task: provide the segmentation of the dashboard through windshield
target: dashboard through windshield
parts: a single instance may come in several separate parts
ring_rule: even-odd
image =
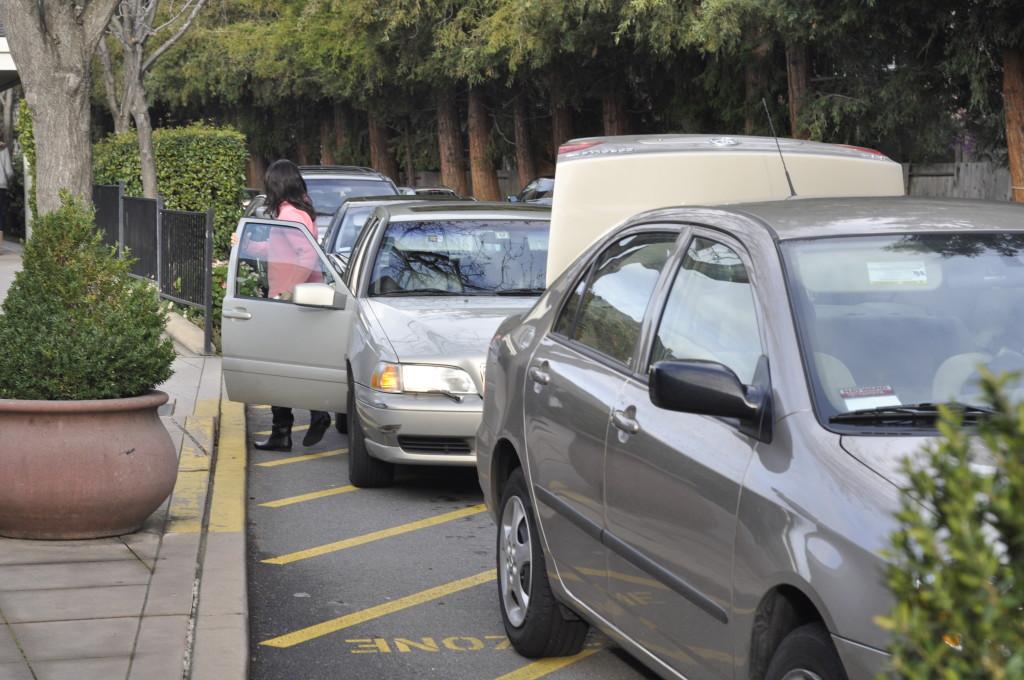
[[[544,289],[548,246],[549,224],[547,220],[493,220],[460,219],[444,220],[391,222],[387,227],[376,256],[369,284],[369,296],[424,295],[539,295]]]
[[[956,232],[825,238],[784,242],[781,246],[786,265],[790,294],[819,417],[824,422],[857,422],[840,414],[869,410],[896,414],[895,423],[905,407],[951,403],[979,406],[983,402],[978,383],[982,366],[995,373],[1024,371],[1024,234]],[[1024,399],[1024,383],[1016,382],[1010,398]]]

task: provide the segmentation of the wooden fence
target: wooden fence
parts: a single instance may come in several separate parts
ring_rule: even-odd
[[[961,162],[954,163],[903,164],[904,184],[908,195],[923,197],[948,197],[1008,201],[1011,197],[1009,172],[1007,168],[990,162]]]

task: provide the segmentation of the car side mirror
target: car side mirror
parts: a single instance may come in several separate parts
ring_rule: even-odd
[[[295,286],[292,297],[292,302],[299,306],[330,309],[344,309],[346,304],[346,295],[335,290],[332,286],[322,283],[302,283]]]
[[[755,375],[755,385],[744,385],[730,368],[720,363],[707,361],[662,361],[655,363],[650,372],[649,393],[652,403],[657,407],[674,411],[727,418],[734,418],[740,421],[742,431],[762,441],[770,441],[770,390],[767,386],[767,359],[762,357]]]

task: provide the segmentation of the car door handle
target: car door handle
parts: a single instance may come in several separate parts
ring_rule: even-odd
[[[624,411],[614,410],[612,416],[612,424],[618,429],[628,434],[635,435],[641,430],[639,424],[635,419],[630,417]]]
[[[548,372],[539,367],[535,366],[529,369],[529,377],[536,383],[543,385],[547,385],[550,381],[550,376]]]
[[[222,317],[226,318],[244,320],[248,320],[252,318],[252,314],[241,308],[230,310],[225,308],[222,312]]]

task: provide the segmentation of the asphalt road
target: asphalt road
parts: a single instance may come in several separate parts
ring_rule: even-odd
[[[527,680],[533,678],[631,680],[654,677],[605,637],[592,632],[583,653],[576,657],[531,661],[512,651],[503,633],[494,578],[495,526],[485,511],[473,468],[403,468],[394,487],[380,490],[357,490],[347,485],[347,439],[331,428],[322,442],[308,451],[300,446],[303,430],[294,432],[295,446],[290,454],[249,450],[248,527],[251,676],[254,680],[364,678],[418,678]],[[248,413],[249,439],[270,427],[270,410],[249,406]],[[308,424],[308,412],[297,411],[297,426]]]

